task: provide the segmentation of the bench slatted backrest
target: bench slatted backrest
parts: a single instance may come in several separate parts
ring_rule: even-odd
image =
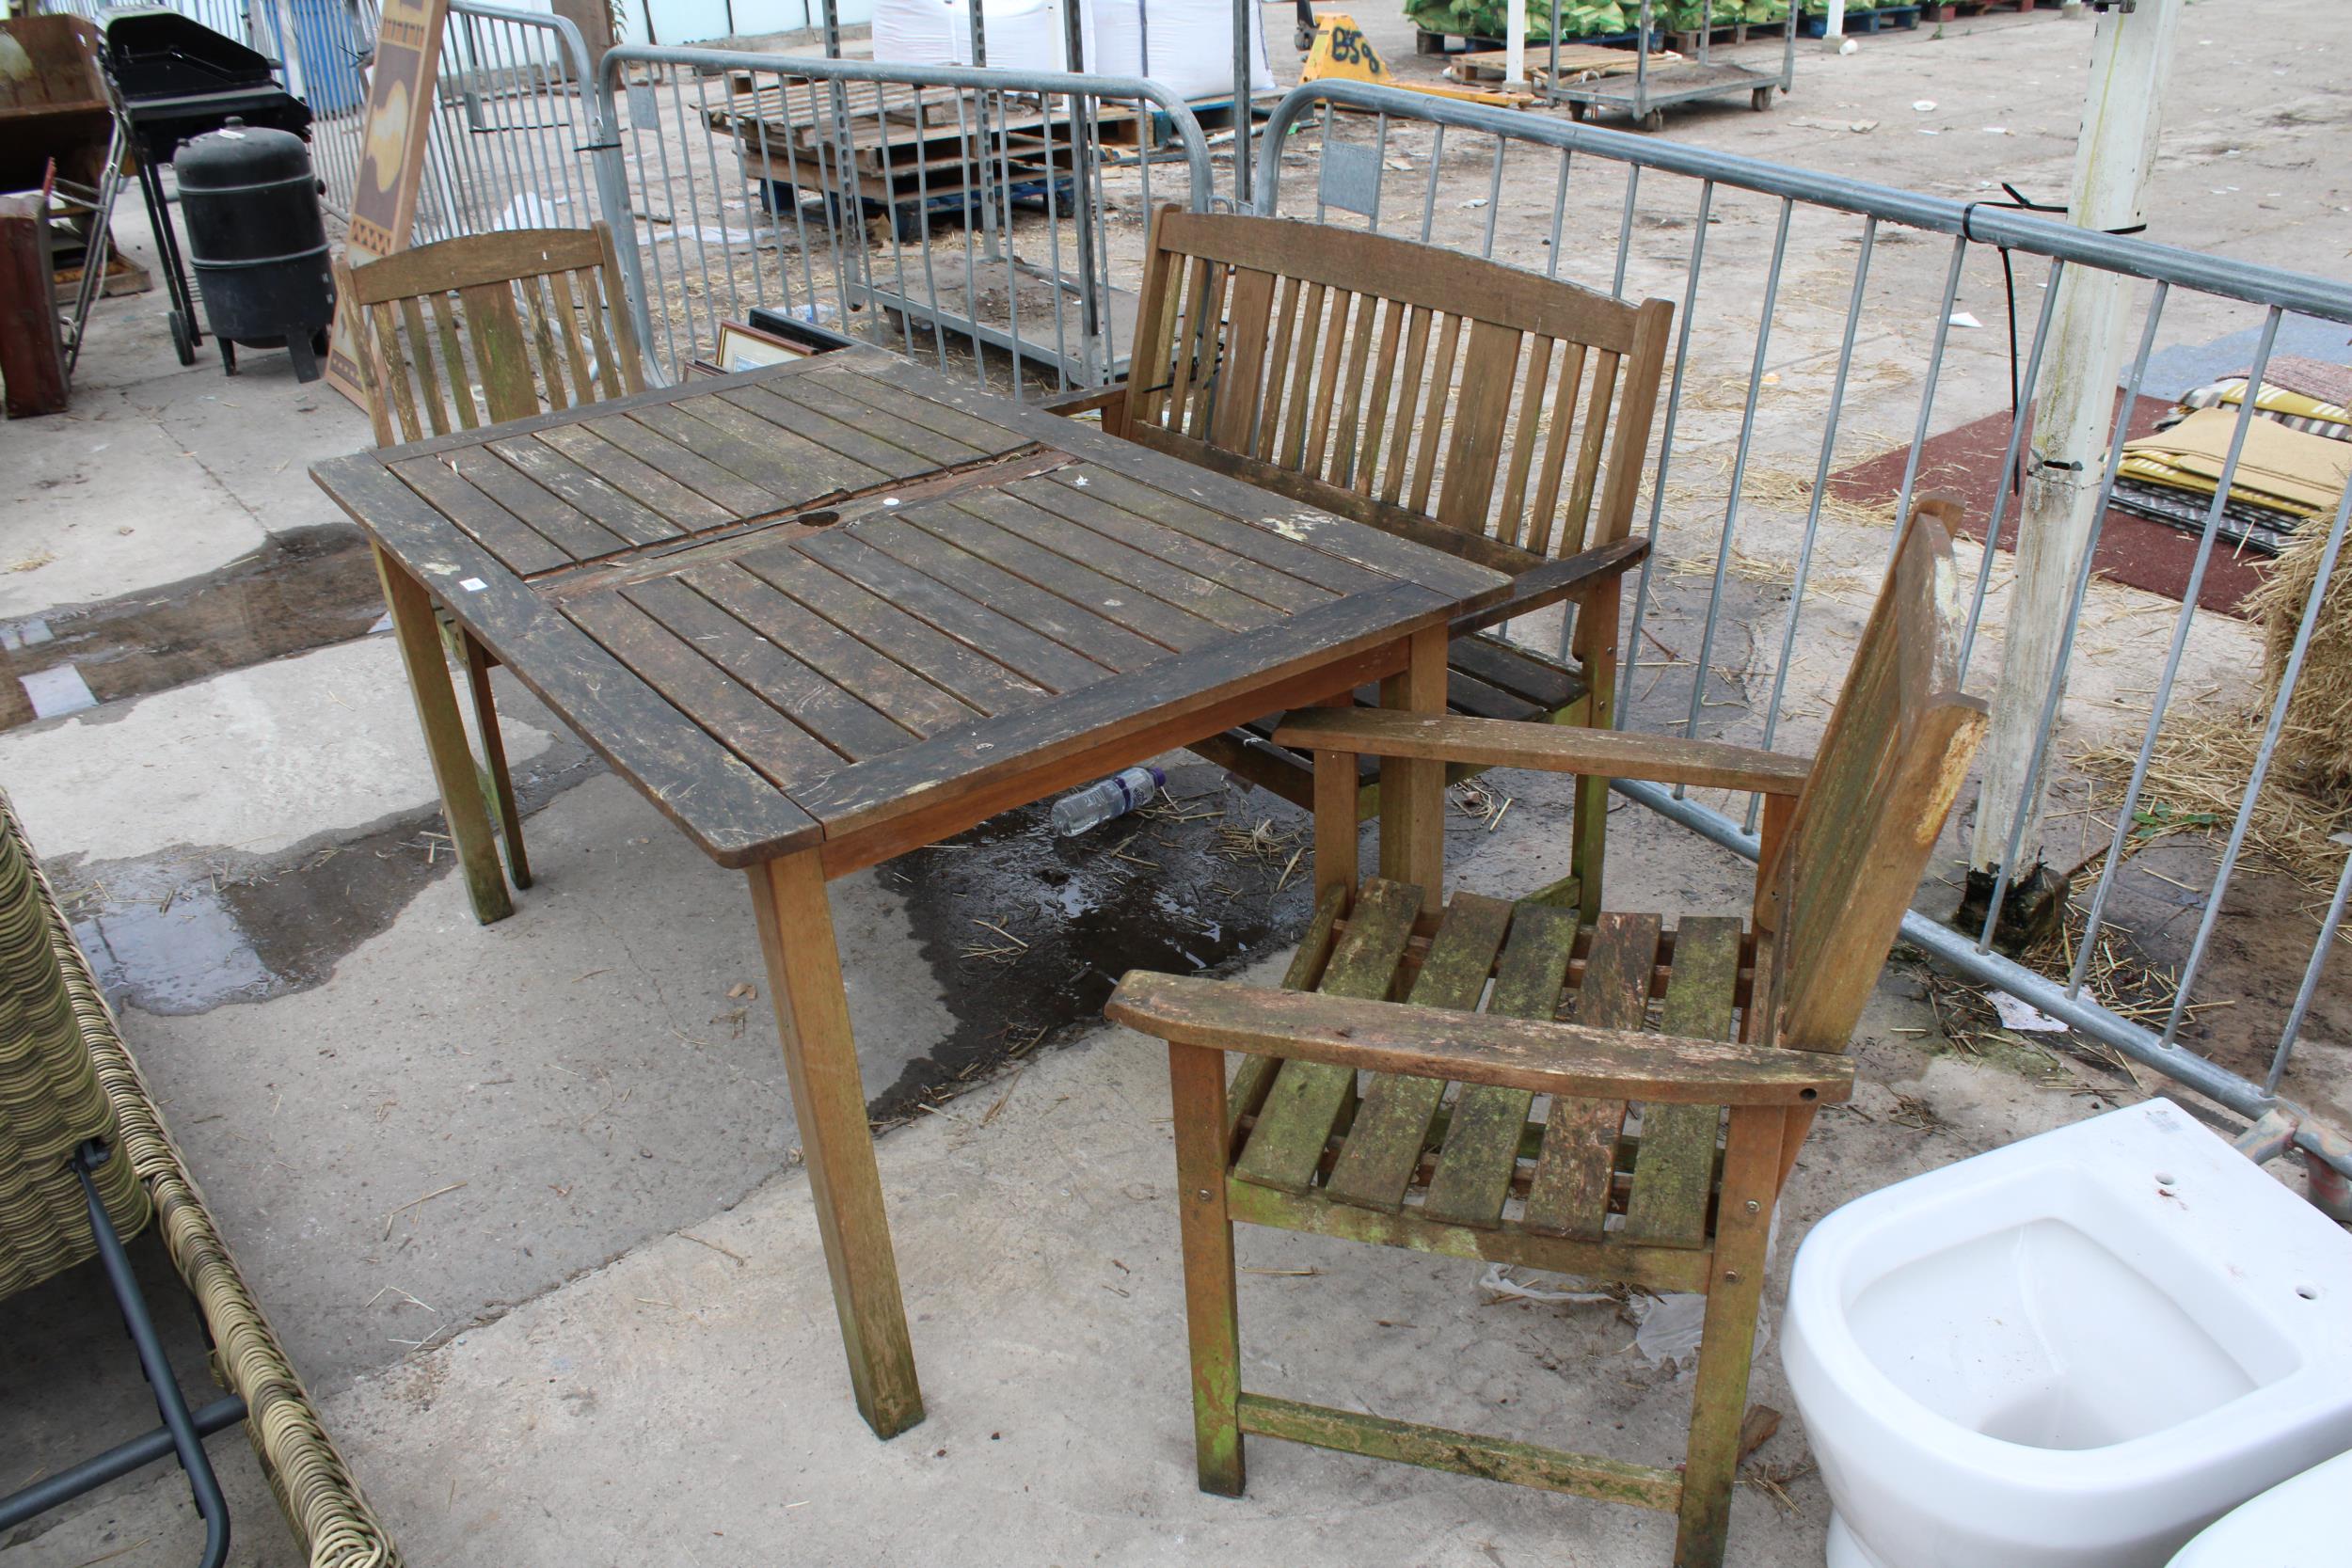
[[[1775,926],[1772,1043],[1838,1053],[1847,1047],[1964,777],[1985,723],[1985,703],[1961,693],[1958,652],[1965,599],[1950,544],[1962,509],[1947,498],[1917,502],[1872,613],[1788,829],[1782,864],[1764,879],[1779,890],[1767,919]]]
[[[591,229],[532,229],[465,236],[406,250],[341,272],[338,293],[380,445],[392,445],[594,402],[644,389],[640,346],[626,302],[612,232],[599,224]]]
[[[1113,417],[1112,432],[1360,521],[1425,539],[1432,521],[1454,533],[1436,540],[1506,568],[1623,539],[1629,532],[1673,317],[1662,299],[1633,305],[1509,266],[1384,236],[1276,218],[1195,213],[1168,206],[1154,219],[1123,415]],[[1461,534],[1509,547],[1500,558]]]

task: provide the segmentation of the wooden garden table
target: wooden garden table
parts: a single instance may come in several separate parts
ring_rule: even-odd
[[[722,866],[746,868],[857,1404],[878,1434],[895,1435],[923,1415],[824,884],[1011,809],[1274,711],[1337,699],[1378,680],[1386,705],[1445,710],[1447,622],[1506,593],[1505,577],[861,348],[322,463],[313,477],[374,540],[446,810],[481,915],[507,909],[492,832],[432,621],[435,600]],[[1442,871],[1442,765],[1391,762],[1382,781],[1382,874],[1438,890]]]

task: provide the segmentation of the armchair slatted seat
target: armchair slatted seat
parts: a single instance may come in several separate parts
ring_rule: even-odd
[[[643,362],[611,230],[601,223],[592,228],[512,230],[444,240],[350,268],[338,261],[338,300],[378,444],[390,447],[644,390]],[[438,781],[453,811],[480,815],[484,795],[492,801],[515,886],[531,886],[517,802],[498,727],[489,673],[497,661],[480,642],[445,617],[438,626],[452,660],[465,672],[483,748],[478,778]],[[379,551],[378,567],[434,758],[465,753],[464,732],[431,636],[434,619],[424,589],[387,564]],[[538,491],[526,468],[501,471],[499,458],[476,453],[473,472],[452,472],[444,483],[481,486],[491,500],[528,509]],[[473,905],[485,921],[512,908],[492,866],[486,886],[474,876]],[[565,497],[592,513],[627,499],[614,493]],[[437,727],[450,744],[434,745]]]
[[[1508,600],[1455,624],[1450,657],[1449,710],[1462,716],[1612,727],[1623,575],[1645,551],[1631,526],[1674,312],[1663,299],[1635,305],[1499,263],[1392,238],[1273,218],[1194,213],[1168,206],[1153,221],[1129,377],[1124,389],[1094,399],[1110,433],[1509,574],[1518,585]],[[1309,756],[1279,740],[1278,714],[1193,748],[1229,769],[1305,807],[1312,803]],[[1607,801],[1598,788],[1580,794],[1572,876],[1549,895],[1596,911]],[[1515,646],[1491,628],[1567,598],[1572,603],[1557,658]],[[1377,760],[1357,758],[1359,819],[1376,809]],[[1591,551],[1606,552],[1607,571],[1586,575]]]
[[[1772,1210],[1817,1108],[1851,1095],[1847,1044],[1966,770],[1983,724],[1983,704],[1958,691],[1954,504],[1934,499],[1915,510],[1813,761],[1734,746],[1549,725],[1325,707],[1294,714],[1279,734],[1327,767],[1368,753],[1763,792],[1764,846],[1751,916],[1605,913],[1587,925],[1560,908],[1458,893],[1441,908],[1429,889],[1375,878],[1356,886],[1354,823],[1317,822],[1319,904],[1280,990],[1136,972],[1121,980],[1108,1015],[1169,1043],[1199,1466],[1203,1490],[1240,1494],[1244,1433],[1273,1436],[1674,1512],[1678,1568],[1721,1564]],[[1238,1221],[1707,1295],[1686,1459],[1671,1469],[1424,1426],[1242,1390],[1232,1227]],[[1224,1053],[1244,1057],[1229,1085]]]

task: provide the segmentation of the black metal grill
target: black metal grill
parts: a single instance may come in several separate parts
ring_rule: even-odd
[[[188,140],[220,129],[233,117],[249,126],[282,130],[308,139],[310,109],[278,85],[271,58],[184,15],[159,6],[115,7],[102,13],[108,70],[119,96],[170,298],[170,325],[180,362],[192,365],[201,335],[160,173]]]

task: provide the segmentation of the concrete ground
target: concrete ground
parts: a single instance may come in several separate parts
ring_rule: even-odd
[[[1111,837],[1056,843],[1031,810],[833,890],[930,1418],[895,1444],[873,1442],[850,1406],[741,880],[708,864],[517,689],[504,691],[539,882],[504,924],[476,927],[455,879],[364,555],[303,470],[368,440],[361,416],[269,352],[179,368],[151,293],[102,305],[68,415],[0,427],[0,657],[34,684],[0,720],[0,775],[59,883],[223,1229],[372,1497],[413,1562],[768,1564],[780,1561],[1664,1563],[1671,1528],[1621,1510],[1261,1442],[1246,1500],[1204,1498],[1192,1485],[1163,1060],[1152,1044],[1097,1022],[1108,983],[1130,964],[1263,973],[1301,918],[1295,814],[1196,766],[1176,776],[1184,808],[1136,825],[1149,873],[1110,859]],[[1670,1463],[1688,1391],[1637,1353],[1624,1307],[1498,1299],[1470,1265],[1261,1233],[1245,1239],[1246,1379],[1250,1386]],[[1801,51],[1804,96],[1776,115],[1694,113],[1672,135],[1932,189],[2063,168],[2089,28],[2042,17],[1871,40],[1841,61]],[[1789,1190],[1772,1291],[1810,1222],[1857,1193],[2142,1095],[2140,1085],[2064,1050],[1954,1048],[1918,970],[1894,966],[1856,1042],[1865,1083],[1853,1107],[1823,1117]],[[2280,0],[2308,28],[2196,45],[2172,140],[2235,136],[2249,95],[2318,107],[2262,119],[2263,188],[2202,197],[2207,173],[2160,175],[2169,238],[2328,270],[2347,240],[2331,134],[2344,116],[2314,0]],[[117,1439],[152,1419],[103,1295],[84,1271],[0,1305],[0,1490]],[[0,1543],[6,1568],[179,1561],[196,1536],[177,1475],[135,1476]],[[1735,1503],[1735,1561],[1818,1563],[1827,1508],[1771,1351],[1753,1397],[1790,1414]],[[1624,804],[1612,816],[1612,904],[1703,911],[1742,907],[1743,865]],[[1552,781],[1503,775],[1516,805],[1492,834],[1464,815],[1448,844],[1460,887],[1523,892],[1559,863],[1565,807]],[[241,1441],[221,1435],[243,1566],[296,1562]],[[1851,133],[1820,117],[1906,126],[1924,89],[1952,104],[1949,136]],[[1689,693],[1669,673],[1642,691],[1634,725],[1663,723]],[[1661,574],[1669,627],[1705,588]],[[118,233],[143,259],[152,251],[128,202]],[[1030,943],[1007,963],[983,919]]]

